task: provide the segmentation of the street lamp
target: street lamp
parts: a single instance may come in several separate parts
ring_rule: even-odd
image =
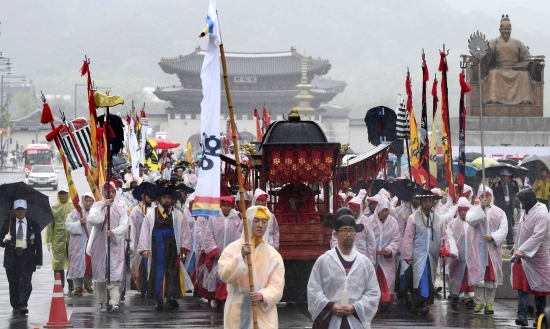
[[[80,86],[89,86],[86,84],[79,84],[75,83],[75,95],[74,100],[75,98],[74,113],[74,117],[76,120],[77,116],[77,87]],[[106,89],[110,89],[110,87],[98,87],[96,88]]]

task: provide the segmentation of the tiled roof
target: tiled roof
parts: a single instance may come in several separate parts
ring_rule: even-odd
[[[285,52],[261,53],[226,53],[227,66],[229,75],[269,75],[292,74],[301,74],[301,62],[304,56],[296,52],[294,48]],[[162,58],[159,64],[164,72],[171,74],[180,73],[193,73],[197,74],[200,72],[204,58],[205,51],[199,47],[190,54],[173,58]],[[324,75],[330,70],[331,66],[330,62],[324,59],[308,57],[307,69],[309,73],[320,75]]]

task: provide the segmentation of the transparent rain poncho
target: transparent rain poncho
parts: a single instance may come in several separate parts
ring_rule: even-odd
[[[69,240],[68,255],[69,260],[68,264],[69,266],[67,276],[68,279],[75,279],[84,278],[86,269],[85,252],[86,245],[88,238],[82,225],[80,222],[81,217],[79,212],[77,210],[73,210],[68,217],[65,224],[67,230],[70,236]],[[82,215],[86,221],[89,213],[89,212],[85,210],[84,203],[85,198],[88,197],[95,200],[93,195],[90,191],[82,195],[81,203]],[[92,226],[87,220],[85,225],[86,225],[88,232],[91,232]]]
[[[466,239],[466,233],[468,229],[471,229],[465,220],[462,220],[458,212],[458,207],[466,207],[471,210],[472,205],[466,198],[461,197],[449,213],[453,215],[447,226],[447,235],[449,240],[450,250],[451,254],[457,255],[457,259],[448,258],[447,262],[448,262],[449,285],[450,293],[459,295],[467,264],[468,252],[468,247],[472,242]]]
[[[224,250],[218,262],[218,274],[221,280],[227,284],[228,294],[224,311],[224,328],[232,328],[248,329],[253,327],[252,314],[252,305],[250,299],[250,285],[246,260],[241,253],[244,242],[244,232],[241,238],[229,244]],[[284,277],[285,272],[283,260],[279,253],[267,242],[270,227],[269,222],[261,243],[255,245],[251,255],[252,266],[254,281],[254,290],[261,293],[263,297],[263,302],[257,304],[257,316],[259,328],[264,329],[278,328],[277,304],[282,297],[285,282]],[[258,208],[268,209],[262,206],[249,208],[246,213],[247,217],[249,239],[252,240],[252,223]]]
[[[541,203],[538,203],[530,209],[528,214],[523,213],[519,223],[514,250],[518,250],[523,253],[522,262],[521,262],[523,269],[531,290],[538,292],[550,292],[550,270],[549,241],[548,230],[549,220],[548,211],[545,205]],[[510,278],[513,286],[513,277]]]
[[[467,212],[466,221],[471,226],[466,233],[466,240],[472,243],[469,245],[467,263],[469,284],[480,287],[494,288],[503,283],[502,264],[502,244],[505,240],[508,229],[507,219],[504,211],[493,204],[486,208],[487,214],[487,218],[489,218],[489,231],[486,233],[486,214],[481,206],[475,206]],[[484,234],[490,234],[494,240],[488,243],[489,257],[494,270],[495,281],[485,282],[484,278],[487,264],[486,263],[485,243],[484,238]],[[493,191],[489,187],[485,187],[487,193],[493,195]],[[483,192],[481,185],[477,196],[481,196]]]
[[[369,217],[366,228],[367,229],[372,231],[375,237],[376,243],[376,251],[382,251],[388,248],[392,250],[392,257],[387,258],[383,255],[375,255],[375,261],[374,263],[375,269],[378,265],[382,269],[388,285],[388,289],[391,293],[394,291],[396,272],[396,266],[395,257],[398,251],[400,242],[399,228],[396,219],[389,214],[383,224],[380,220],[378,214],[384,209],[390,209],[390,204],[388,200],[385,199],[378,203],[377,207],[373,216]]]

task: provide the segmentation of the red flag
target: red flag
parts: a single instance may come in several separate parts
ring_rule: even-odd
[[[462,193],[465,182],[466,161],[465,154],[465,147],[466,119],[466,108],[464,104],[464,94],[472,90],[466,82],[462,71],[459,75],[459,81],[461,88],[460,106],[459,109],[459,126],[460,130],[459,137],[459,150],[458,171],[457,175],[458,195]]]
[[[429,78],[429,74],[427,65],[425,60],[423,60],[422,70],[423,70],[422,97],[422,104],[421,123],[419,132],[420,134],[420,165],[426,173],[430,171],[429,166],[429,142],[427,130],[427,111],[426,98],[427,89],[426,85]],[[429,186],[429,175],[423,177],[426,181],[428,188]]]
[[[450,127],[448,99],[447,76],[448,66],[445,52],[441,52],[440,55],[441,56],[439,69],[442,73],[441,85],[442,95],[441,117],[442,119],[441,127],[442,143],[446,181],[449,187],[449,194],[454,201],[457,201],[452,168],[452,148]]]
[[[254,116],[256,121],[256,125],[257,141],[260,142],[262,141],[263,137],[262,128],[261,130],[260,124],[260,120],[258,112],[256,108],[254,110]]]

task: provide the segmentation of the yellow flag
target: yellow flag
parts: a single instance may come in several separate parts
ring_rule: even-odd
[[[187,162],[191,163],[192,161],[192,147],[191,142],[188,142],[187,146],[186,161]]]

